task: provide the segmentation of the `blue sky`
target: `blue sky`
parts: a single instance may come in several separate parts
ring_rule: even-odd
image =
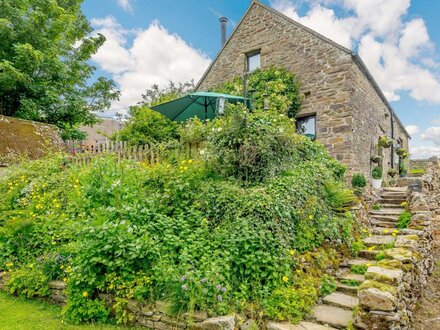
[[[412,135],[411,151],[414,158],[440,155],[440,1],[420,0],[261,0],[261,1],[345,46],[359,52],[401,119]],[[114,79],[122,91],[121,100],[113,105],[112,112],[124,112],[128,107],[140,100],[142,91],[155,83],[163,86],[171,79],[175,81],[198,80],[220,48],[220,35],[218,18],[223,15],[229,18],[228,33],[232,31],[250,4],[249,0],[85,0],[83,6],[84,12],[96,30],[107,37],[107,42],[94,58],[98,73]]]

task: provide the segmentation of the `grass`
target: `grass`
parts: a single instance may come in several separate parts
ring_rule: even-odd
[[[37,330],[79,330],[83,329],[106,330],[113,330],[122,329],[127,330],[127,328],[109,325],[79,325],[81,326],[67,325],[62,323],[61,314],[61,309],[59,306],[51,305],[42,301],[31,301],[13,297],[6,294],[7,293],[0,292],[0,330],[26,330],[30,329]]]

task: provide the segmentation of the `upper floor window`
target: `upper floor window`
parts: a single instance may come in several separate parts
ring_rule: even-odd
[[[316,138],[316,116],[314,115],[312,116],[302,117],[296,119],[296,128],[298,133],[301,134],[305,135],[313,140],[317,139]]]
[[[261,67],[260,58],[260,51],[258,50],[259,51],[254,51],[247,54],[247,71],[250,72],[260,68]]]

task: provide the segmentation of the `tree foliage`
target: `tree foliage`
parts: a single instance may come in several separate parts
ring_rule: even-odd
[[[112,138],[119,141],[127,141],[129,144],[134,145],[148,144],[168,141],[177,138],[177,132],[178,124],[170,120],[161,114],[148,108],[149,107],[138,105],[140,106],[132,106],[129,111],[129,118],[123,129],[115,133],[115,134]]]
[[[138,104],[150,107],[159,104],[171,101],[194,91],[194,82],[192,79],[191,81],[182,83],[176,83],[172,81],[169,82],[168,86],[161,88],[155,83],[151,88],[146,90],[142,95],[142,101]]]
[[[101,77],[91,84],[87,83],[96,69],[87,62],[105,41],[104,35],[89,36],[92,30],[81,10],[81,0],[2,0],[0,6],[0,113],[11,116],[50,123],[68,129],[80,124],[92,124],[97,120],[92,112],[104,110],[110,107],[111,101],[119,98],[119,92],[115,90],[114,82]]]
[[[296,113],[300,110],[301,100],[299,90],[300,86],[298,81],[293,74],[289,72],[286,69],[279,67],[272,66],[267,69],[259,69],[251,73],[247,78],[247,95],[252,101],[252,105],[254,109],[260,110],[264,109],[264,99],[267,97],[270,109],[283,113],[293,119]],[[232,81],[225,84],[219,91],[228,94],[243,96],[243,90],[244,86],[242,77],[237,77]]]

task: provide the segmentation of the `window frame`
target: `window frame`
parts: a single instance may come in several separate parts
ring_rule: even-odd
[[[245,62],[246,67],[246,71],[248,72],[252,72],[256,70],[261,68],[261,49],[257,49],[246,53],[246,64]],[[250,70],[250,65],[249,67],[250,61],[248,60],[257,55],[259,56],[259,66],[256,68],[252,70]]]
[[[317,140],[317,115],[315,114],[309,114],[307,115],[301,116],[296,118],[295,126],[296,130],[297,133],[303,135],[307,137],[308,136],[304,133],[301,133],[300,130],[299,123],[300,121],[304,121],[311,118],[314,118],[314,127],[313,125],[314,133],[314,138],[311,138],[313,142],[314,141]]]

